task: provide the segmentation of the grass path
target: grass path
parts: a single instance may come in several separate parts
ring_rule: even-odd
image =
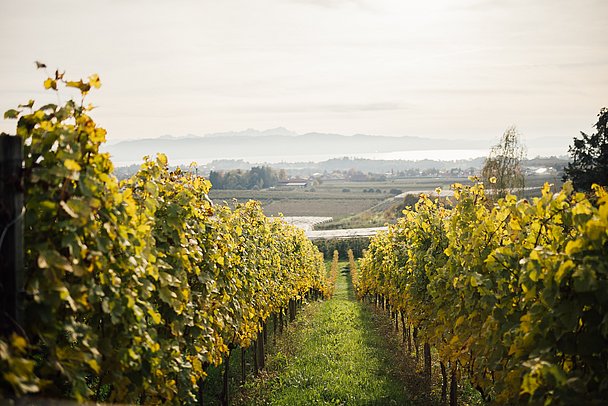
[[[335,296],[331,300],[309,304],[285,333],[277,342],[274,353],[269,358],[266,371],[261,377],[246,385],[243,393],[244,397],[236,404],[253,405],[392,405],[403,405],[410,404],[404,385],[395,372],[395,355],[386,339],[376,327],[373,313],[366,307],[355,300],[347,271],[338,277]]]

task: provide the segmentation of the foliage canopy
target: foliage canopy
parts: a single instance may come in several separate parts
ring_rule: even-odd
[[[355,286],[359,297],[380,295],[390,302],[390,308],[406,315],[408,324],[416,329],[420,338],[437,349],[437,356],[454,371],[467,376],[492,404],[542,404],[547,405],[604,404],[608,394],[608,302],[605,294],[608,284],[608,192],[594,185],[595,203],[583,193],[575,193],[569,181],[559,193],[553,193],[549,184],[544,185],[541,196],[530,201],[508,194],[491,206],[487,205],[484,185],[477,182],[469,187],[454,183],[454,207],[448,208],[438,200],[423,195],[414,209],[406,209],[404,218],[373,238],[363,259]]]
[[[608,186],[608,108],[604,107],[600,111],[598,115],[598,120],[595,125],[596,133],[589,135],[581,131],[582,138],[574,138],[574,143],[570,146],[569,150],[572,160],[567,166],[564,171],[564,181],[571,180],[575,189],[583,191],[591,191],[591,188],[594,183],[604,186]]]
[[[66,86],[78,89],[83,100],[34,107],[34,100],[4,113],[5,118],[17,119],[16,135],[24,142],[25,227],[25,294],[26,322],[12,336],[0,337],[0,398],[34,393],[39,396],[143,404],[195,404],[207,364],[220,364],[233,347],[249,347],[268,317],[311,290],[326,292],[324,263],[320,253],[305,236],[304,232],[278,219],[269,219],[263,214],[259,202],[251,201],[233,209],[213,205],[207,196],[212,183],[192,172],[168,169],[167,157],[160,153],[155,160],[146,157],[137,174],[120,183],[114,175],[110,155],[99,151],[107,132],[96,125],[83,101],[87,92],[102,85],[97,74],[85,80],[69,81],[59,71],[44,81],[44,88],[56,91]]]

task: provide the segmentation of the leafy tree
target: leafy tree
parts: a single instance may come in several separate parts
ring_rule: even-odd
[[[491,151],[482,168],[482,176],[484,181],[496,197],[504,196],[509,191],[515,189],[523,189],[524,185],[524,175],[521,163],[525,156],[525,148],[520,142],[520,137],[516,128],[512,126],[505,131],[499,143],[492,147]]]
[[[589,135],[581,131],[582,139],[574,138],[574,144],[569,147],[569,152],[573,161],[568,164],[564,171],[563,181],[572,180],[574,188],[578,190],[590,191],[594,183],[604,186],[608,186],[608,108],[604,107],[600,111],[598,115],[598,120],[595,126],[597,133]]]
[[[278,172],[267,166],[260,167],[252,167],[249,171],[244,171],[239,169],[227,171],[211,171],[209,178],[212,184],[215,189],[258,189],[271,187],[276,185],[279,179],[285,179],[285,172]]]

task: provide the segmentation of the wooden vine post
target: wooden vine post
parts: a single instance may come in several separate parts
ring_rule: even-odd
[[[293,322],[295,320],[296,314],[296,303],[294,299],[290,299],[289,302],[289,322]]]
[[[221,402],[222,406],[227,406],[230,404],[229,383],[229,366],[230,362],[231,350],[227,353],[224,364],[223,379],[223,386],[221,396]]]
[[[450,400],[449,402],[450,406],[457,406],[457,374],[456,376],[457,370],[457,364],[452,365],[452,372],[450,386]]]
[[[425,341],[424,344],[423,348],[424,360],[424,374],[427,387],[427,388],[430,393],[431,385],[432,368],[431,365],[431,352],[430,345],[429,343]]]
[[[258,332],[255,348],[256,364],[256,372],[265,367],[265,360],[264,331]]]
[[[404,312],[402,311],[400,311],[400,315],[402,328],[402,342],[405,343],[406,341],[406,332],[407,328],[406,326]]]
[[[21,137],[12,136],[2,133],[0,137],[0,297],[1,307],[0,322],[1,333],[5,334],[22,329],[24,318],[24,312],[22,300],[24,279],[24,224],[23,220],[24,208],[23,171],[23,146]]]
[[[241,348],[241,385],[244,385],[246,378],[246,350],[245,348]]]
[[[440,365],[442,378],[441,395],[441,404],[445,404],[447,400],[447,395],[448,381],[446,367],[443,361],[440,361]]]

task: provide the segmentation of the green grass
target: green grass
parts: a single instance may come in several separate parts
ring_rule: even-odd
[[[259,378],[247,384],[238,404],[249,405],[392,405],[402,405],[410,403],[403,384],[395,373],[394,355],[388,347],[385,338],[380,335],[374,324],[374,317],[368,308],[354,300],[348,272],[339,275],[335,295],[331,300],[313,303],[307,306],[277,344],[276,351],[269,359],[266,373]]]

